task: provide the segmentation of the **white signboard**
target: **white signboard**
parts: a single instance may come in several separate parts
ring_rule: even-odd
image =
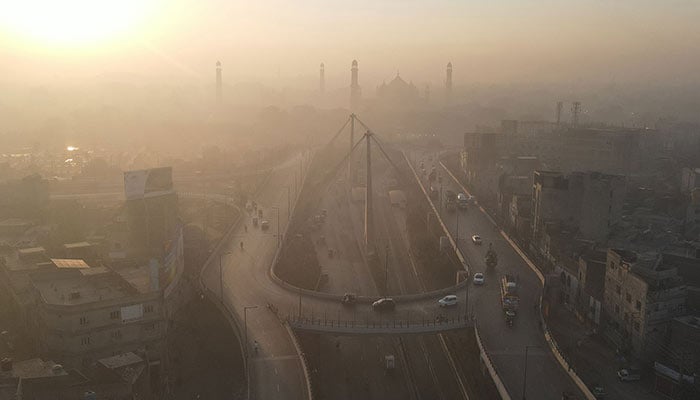
[[[122,323],[125,323],[140,319],[142,318],[144,313],[143,308],[143,304],[137,304],[135,305],[127,306],[121,308],[121,313]]]

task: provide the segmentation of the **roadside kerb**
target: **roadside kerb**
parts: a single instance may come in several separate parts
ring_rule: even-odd
[[[545,339],[548,344],[550,349],[560,365],[583,393],[588,400],[595,400],[595,397],[585,384],[571,367],[569,363],[564,358],[560,352],[558,345],[549,331],[546,322],[542,313],[542,297],[540,295],[538,305],[538,313],[543,330]],[[513,240],[509,236],[508,234],[499,227],[500,234],[511,246],[525,262],[532,271],[536,274],[542,285],[543,291],[545,286],[545,279],[543,274]],[[465,193],[470,193],[446,166],[441,160],[439,163],[442,167]],[[497,227],[498,226],[490,215],[480,206],[481,211],[488,216],[491,222]]]

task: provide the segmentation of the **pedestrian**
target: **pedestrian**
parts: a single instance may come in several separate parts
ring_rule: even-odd
[[[247,234],[248,229],[247,228],[247,224],[245,224],[244,226],[244,230]]]

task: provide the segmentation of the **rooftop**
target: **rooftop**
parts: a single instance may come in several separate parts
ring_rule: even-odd
[[[110,369],[120,368],[123,367],[143,362],[144,360],[133,352],[129,352],[127,353],[121,354],[106,358],[98,360],[99,363]]]
[[[58,376],[64,376],[68,375],[62,366],[52,361],[45,361],[38,358],[26,360],[13,363],[11,374],[14,377],[25,379],[40,378]]]
[[[62,269],[85,269],[90,267],[84,260],[80,259],[56,259],[52,258],[51,261],[57,268]]]
[[[84,242],[67,243],[62,246],[66,249],[84,248],[87,247],[92,247],[92,245],[90,243],[83,241]]]
[[[135,290],[131,287],[118,275],[102,267],[92,271],[82,270],[70,270],[60,274],[41,274],[33,279],[34,286],[40,293],[42,298],[47,304],[63,306],[70,306],[86,304],[100,301],[117,299],[134,294]]]

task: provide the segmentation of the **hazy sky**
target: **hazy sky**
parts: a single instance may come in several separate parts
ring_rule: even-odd
[[[47,84],[90,81],[97,76],[136,76],[148,80],[172,80],[205,84],[212,80],[215,60],[222,60],[226,83],[255,80],[270,85],[291,85],[316,79],[319,62],[325,62],[328,88],[348,86],[350,61],[355,57],[360,63],[360,84],[368,88],[394,76],[399,69],[402,76],[419,84],[442,84],[446,62],[454,62],[456,84],[518,82],[625,81],[686,83],[700,81],[700,1],[694,0],[537,0],[431,0],[295,0],[221,1],[217,0],[35,1],[0,0],[0,82]]]

